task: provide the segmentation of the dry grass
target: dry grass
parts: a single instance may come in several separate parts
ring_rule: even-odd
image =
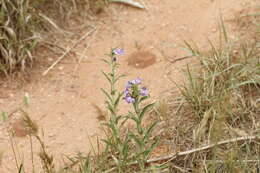
[[[173,172],[247,172],[258,172],[260,168],[260,145],[259,140],[260,124],[260,109],[260,54],[259,39],[254,38],[258,31],[256,24],[250,31],[255,33],[243,35],[243,41],[233,41],[226,39],[220,40],[221,44],[217,47],[210,43],[211,47],[210,51],[204,52],[200,50],[195,46],[187,44],[196,57],[199,61],[199,65],[195,66],[187,66],[186,73],[187,81],[183,86],[179,86],[181,93],[181,97],[169,100],[168,104],[172,113],[165,114],[166,110],[163,109],[160,114],[168,115],[162,119],[166,125],[161,133],[165,142],[172,148],[172,153],[186,153],[178,157],[164,157],[168,159],[161,159],[169,168]],[[257,137],[253,140],[246,140],[227,143],[223,145],[213,145],[220,143],[224,140],[230,141],[243,137],[251,136],[252,135]],[[202,150],[196,150],[205,146],[215,146]],[[254,21],[259,20],[259,16],[253,16]],[[223,27],[223,35],[225,35],[225,28]],[[197,152],[188,152],[193,150]],[[248,21],[252,25],[254,24]]]
[[[242,36],[243,41],[229,41],[222,22],[222,33],[219,46],[215,46],[210,42],[211,49],[206,52],[199,50],[196,46],[186,43],[199,61],[198,66],[187,66],[186,72],[187,80],[183,86],[179,86],[180,94],[171,97],[175,99],[166,99],[159,101],[153,112],[157,117],[152,121],[157,122],[159,117],[161,121],[157,127],[155,122],[148,126],[144,126],[142,112],[146,112],[153,104],[145,106],[142,111],[136,111],[138,107],[134,107],[137,115],[129,113],[126,117],[116,115],[117,106],[122,95],[115,96],[115,70],[117,66],[111,54],[111,64],[105,60],[112,68],[112,72],[104,74],[111,83],[111,95],[103,89],[107,97],[107,108],[112,116],[108,119],[107,114],[96,105],[93,105],[99,114],[99,119],[105,121],[107,138],[103,139],[105,150],[100,150],[100,142],[97,138],[98,152],[94,151],[94,156],[78,154],[75,158],[68,158],[69,163],[58,172],[77,173],[106,172],[160,172],[214,172],[260,172],[260,142],[259,138],[260,128],[260,53],[259,38],[254,36],[259,33],[258,25],[259,15],[253,15],[251,20],[247,19],[250,25],[250,34]],[[47,173],[56,173],[53,157],[46,150],[45,144],[37,133],[38,128],[23,110],[23,123],[29,133],[30,137],[35,137],[40,144],[41,148],[40,156],[42,163],[42,170]],[[148,158],[158,143],[154,139],[160,135],[159,147],[166,146],[168,153],[161,153],[157,158]],[[122,126],[129,118],[135,122],[134,128],[127,129]],[[33,153],[31,153],[32,162],[33,166]],[[0,161],[2,156],[0,152]],[[17,164],[17,168],[21,167]]]
[[[17,70],[25,71],[28,67],[32,67],[33,61],[35,60],[34,51],[39,42],[45,44],[44,40],[45,38],[40,36],[42,32],[46,35],[46,33],[64,34],[69,32],[65,30],[69,27],[71,20],[75,20],[75,15],[78,18],[86,18],[90,16],[90,12],[99,13],[106,7],[106,0],[68,0],[64,1],[52,0],[43,1],[43,0],[36,1],[26,0],[20,1],[0,0],[0,69],[0,73],[4,73],[6,76]]]
[[[32,61],[33,57],[31,52],[35,46],[37,42],[37,38],[34,33],[34,29],[32,21],[32,17],[29,11],[30,9],[28,0],[22,1],[18,1],[0,0],[1,7],[0,11],[1,13],[0,26],[1,24],[0,31],[1,35],[0,40],[0,71],[6,74],[11,72],[18,67],[24,71],[27,63]]]

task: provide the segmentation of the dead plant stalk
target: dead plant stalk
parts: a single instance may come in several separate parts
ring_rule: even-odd
[[[89,31],[83,35],[80,39],[76,40],[76,42],[69,48],[63,53],[64,54],[60,56],[49,68],[42,73],[43,76],[47,75],[48,72],[52,69],[65,57],[66,57],[66,55],[70,53],[73,48],[74,48],[82,41],[92,34],[96,29],[96,27],[95,27],[90,31]]]
[[[250,140],[248,141],[255,140],[260,140],[260,137],[258,136],[246,136],[244,137],[234,138],[227,140],[221,141],[214,144],[210,144],[202,147],[189,150],[182,152],[174,153],[161,157],[151,159],[147,160],[146,164],[147,163],[150,163],[162,161],[167,160],[173,160],[181,156],[189,155],[190,154],[202,151],[218,146],[231,143],[245,141]],[[117,168],[115,167],[109,170],[105,171],[105,173],[109,173],[115,170]],[[129,166],[137,164],[137,162],[132,162],[134,163],[129,164]]]

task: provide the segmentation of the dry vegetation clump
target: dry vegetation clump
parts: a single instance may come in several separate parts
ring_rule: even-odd
[[[187,82],[182,86],[180,86],[181,96],[167,103],[172,111],[165,114],[161,118],[166,122],[162,133],[164,142],[171,146],[173,154],[158,159],[170,167],[171,172],[259,172],[260,166],[260,138],[259,134],[260,130],[260,63],[260,55],[259,38],[254,34],[259,34],[259,26],[252,22],[259,21],[259,16],[251,16],[253,20],[249,20],[251,33],[243,36],[244,39],[239,41],[231,41],[227,39],[227,35],[224,26],[223,31],[225,40],[217,47],[210,43],[212,49],[208,52],[204,53],[191,45],[187,45],[199,60],[199,68],[192,66],[187,66]]]
[[[35,46],[37,42],[37,38],[34,31],[35,31],[32,19],[32,14],[31,16],[30,11],[29,0],[19,1],[1,0],[0,3],[0,63],[0,71],[6,74],[11,72],[18,67],[24,71],[27,63],[32,61],[33,57],[32,56],[32,51]]]
[[[253,53],[252,45],[241,45],[241,51],[234,51],[234,49],[229,50],[230,44],[227,49],[220,52],[214,49],[211,55],[205,56],[201,54],[201,71],[200,75],[194,75],[188,67],[188,83],[181,90],[183,96],[185,100],[181,109],[173,118],[178,118],[179,122],[173,127],[172,141],[174,146],[179,146],[179,150],[183,151],[199,147],[216,143],[220,141],[235,139],[241,137],[255,136],[259,135],[260,124],[259,113],[260,115],[259,105],[260,89],[259,76],[260,72],[259,59],[259,50]],[[223,172],[230,172],[230,168],[233,172],[238,169],[250,169],[247,160],[254,160],[255,168],[251,167],[255,172],[259,166],[259,159],[260,154],[259,137],[258,140],[248,140],[228,143],[224,145],[213,147],[206,151],[195,153],[190,157],[181,161],[182,165],[178,165],[190,169],[197,169],[198,163],[204,171],[206,169]],[[212,163],[215,167],[213,168],[210,166]]]
[[[88,11],[102,11],[106,4],[104,0],[67,0],[63,1],[55,0],[39,0],[35,1],[29,0],[14,1],[10,0],[0,0],[0,73],[4,73],[6,75],[10,74],[17,70],[25,71],[29,64],[30,66],[36,57],[33,52],[35,49],[37,44],[46,38],[41,37],[40,31],[45,33],[48,32],[54,32],[53,27],[56,31],[63,32],[64,28],[68,27],[71,20],[76,14],[78,17],[85,17],[89,15]],[[55,32],[56,35],[59,32]]]

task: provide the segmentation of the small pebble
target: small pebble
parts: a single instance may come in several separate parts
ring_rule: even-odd
[[[48,135],[50,138],[55,137],[55,134],[51,133],[48,134]]]
[[[214,33],[217,31],[216,27],[215,29],[214,27],[211,31]]]
[[[62,66],[58,67],[58,69],[62,71],[64,68],[65,67]]]

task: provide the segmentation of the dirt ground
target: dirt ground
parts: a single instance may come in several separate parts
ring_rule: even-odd
[[[183,40],[192,40],[202,47],[207,47],[207,39],[215,40],[218,36],[218,26],[220,13],[226,22],[234,18],[236,14],[241,12],[253,1],[247,0],[201,0],[197,1],[185,0],[143,0],[147,10],[141,10],[120,4],[112,4],[104,13],[100,14],[97,21],[90,21],[92,27],[88,27],[84,30],[80,30],[79,34],[83,35],[95,28],[94,32],[77,45],[73,51],[78,53],[66,57],[56,66],[44,76],[40,75],[60,56],[54,53],[50,56],[46,56],[44,62],[34,68],[33,73],[29,78],[1,79],[0,92],[0,110],[11,112],[20,105],[26,92],[30,97],[30,106],[26,109],[30,115],[44,131],[44,139],[48,149],[61,164],[63,155],[71,156],[77,152],[88,152],[92,149],[90,141],[94,144],[97,137],[102,138],[102,133],[97,112],[93,104],[98,105],[101,109],[105,108],[103,95],[100,90],[109,86],[102,75],[100,69],[107,70],[106,66],[100,59],[105,58],[105,53],[109,52],[112,47],[121,47],[125,49],[125,55],[118,57],[118,61],[121,65],[120,72],[129,75],[119,83],[119,88],[123,89],[126,81],[138,77],[142,78],[150,92],[153,99],[159,99],[175,86],[172,80],[179,82],[184,81],[181,69],[186,62],[193,62],[192,58],[181,61],[176,60],[191,54],[183,46]],[[0,122],[0,151],[4,151],[4,156],[0,169],[0,173],[15,173],[15,162],[6,130],[7,123]],[[26,161],[25,169],[30,171],[30,144],[28,138],[15,138],[15,142],[19,149],[20,157]],[[42,48],[42,52],[36,52],[40,54],[50,50]],[[36,153],[40,150],[36,144],[34,148]],[[122,102],[121,107],[125,108],[128,104]],[[14,115],[13,119],[19,119],[18,115]],[[230,31],[229,36],[234,36]]]

